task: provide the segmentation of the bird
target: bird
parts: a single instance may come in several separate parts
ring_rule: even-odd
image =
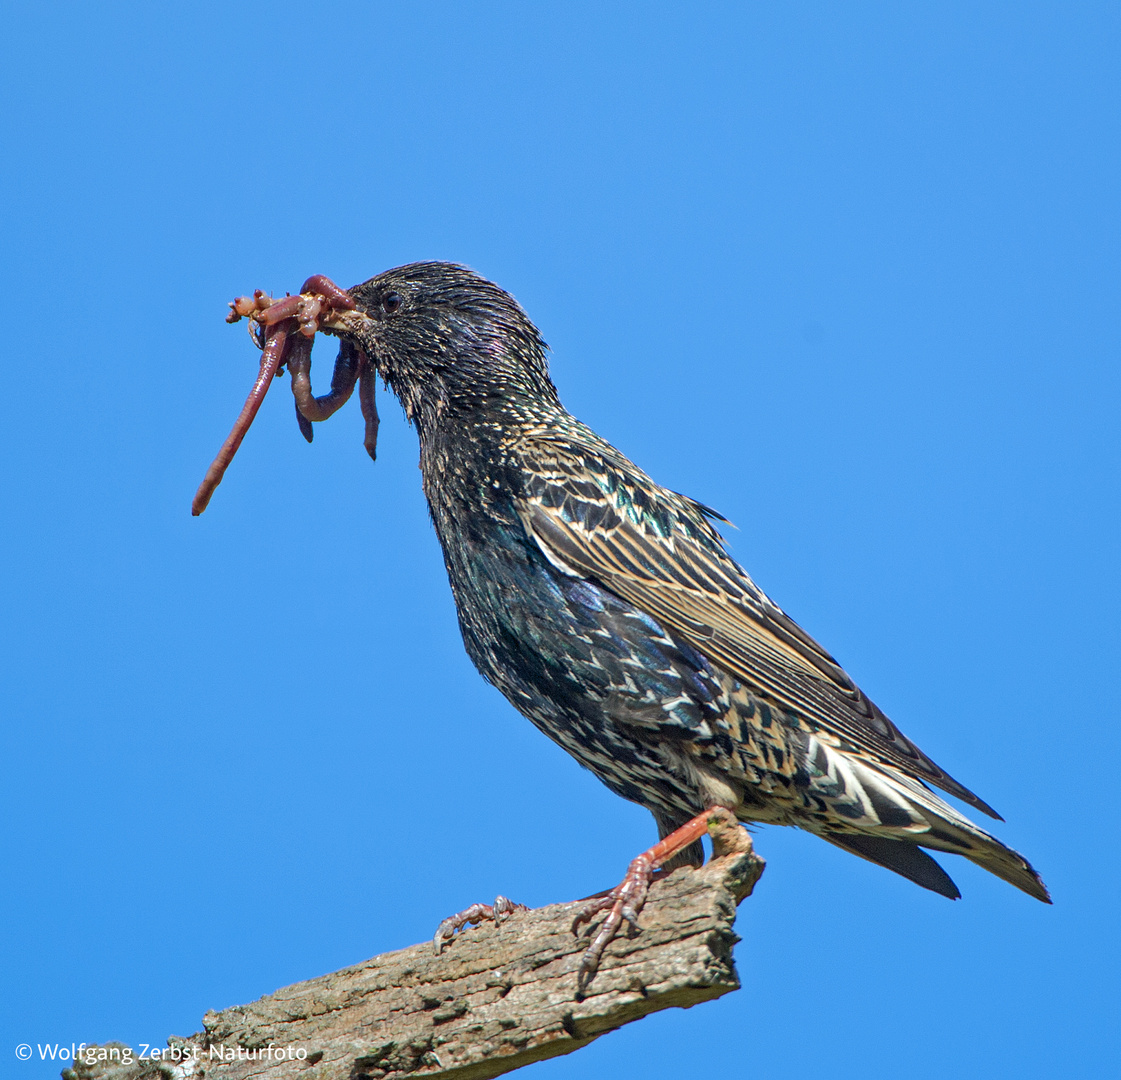
[[[938,790],[999,821],[992,808],[923,753],[863,692],[830,654],[773,602],[731,556],[716,525],[725,519],[701,502],[665,488],[564,408],[549,373],[547,344],[513,295],[463,265],[431,260],[393,268],[347,291],[355,310],[337,312],[324,327],[364,351],[418,433],[423,490],[443,555],[466,651],[476,667],[526,718],[619,796],[651,811],[661,842],[633,862],[623,883],[582,913],[584,922],[606,909],[609,918],[582,963],[582,975],[593,974],[604,947],[625,919],[633,923],[654,868],[701,863],[706,814],[722,808],[744,824],[795,826],[949,899],[961,892],[929,850],[963,856],[1042,902],[1051,903],[1047,889],[1029,862],[940,797]]]

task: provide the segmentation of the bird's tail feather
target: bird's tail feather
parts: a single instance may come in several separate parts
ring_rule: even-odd
[[[821,795],[837,808],[836,827],[824,824],[813,830],[830,842],[892,870],[924,887],[954,899],[960,895],[954,883],[936,861],[919,849],[924,848],[959,854],[1037,899],[1050,904],[1047,888],[1028,861],[964,816],[919,781],[825,746],[829,766],[813,782]]]
[[[895,872],[923,887],[952,899],[959,899],[961,894],[956,885],[940,864],[914,843],[862,834],[818,833],[822,838],[850,852]]]

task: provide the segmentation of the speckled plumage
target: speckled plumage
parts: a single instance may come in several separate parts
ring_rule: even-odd
[[[419,431],[424,489],[447,566],[466,649],[479,670],[529,719],[618,794],[652,810],[662,835],[711,805],[725,805],[743,821],[799,826],[947,896],[959,895],[951,879],[921,848],[960,853],[1042,901],[1047,891],[1027,862],[933,794],[935,786],[996,817],[992,810],[907,740],[823,649],[771,602],[727,553],[706,507],[660,486],[562,407],[549,377],[544,342],[511,296],[461,266],[424,262],[389,271],[350,291],[365,319],[351,329]]]

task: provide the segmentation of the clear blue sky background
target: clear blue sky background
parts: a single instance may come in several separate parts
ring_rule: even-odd
[[[564,403],[663,482],[713,505],[737,523],[732,551],[924,749],[1007,816],[998,833],[1040,867],[1057,901],[1048,909],[961,860],[946,859],[965,896],[954,904],[794,830],[764,830],[757,839],[769,869],[739,919],[741,991],[713,1004],[657,1015],[532,1072],[537,1077],[783,1076],[1114,1076],[1118,1058],[1118,746],[1119,12],[1107,3],[596,4],[4,5],[0,193],[5,299],[0,661],[3,719],[0,1076],[55,1076],[59,1065],[15,1061],[14,1044],[124,1039],[136,1045],[198,1030],[202,1014],[428,937],[444,915],[500,891],[535,906],[607,888],[655,834],[649,814],[610,795],[478,678],[462,650],[444,572],[419,489],[415,437],[385,395],[379,462],[367,460],[356,402],[303,443],[285,386],[276,388],[205,517],[190,518],[189,499],[253,380],[258,352],[223,319],[227,299],[258,286],[283,293],[319,271],[348,286],[393,265],[431,257],[464,261],[514,292],[544,332]],[[334,350],[319,348],[320,387]]]

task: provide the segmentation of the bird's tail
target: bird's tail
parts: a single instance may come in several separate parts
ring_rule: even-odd
[[[1046,887],[1030,863],[949,805],[917,780],[892,770],[882,768],[825,746],[830,766],[812,785],[827,788],[828,800],[839,812],[832,823],[816,825],[812,831],[830,842],[952,899],[961,895],[950,877],[922,848],[960,854],[1042,902],[1051,903]]]

